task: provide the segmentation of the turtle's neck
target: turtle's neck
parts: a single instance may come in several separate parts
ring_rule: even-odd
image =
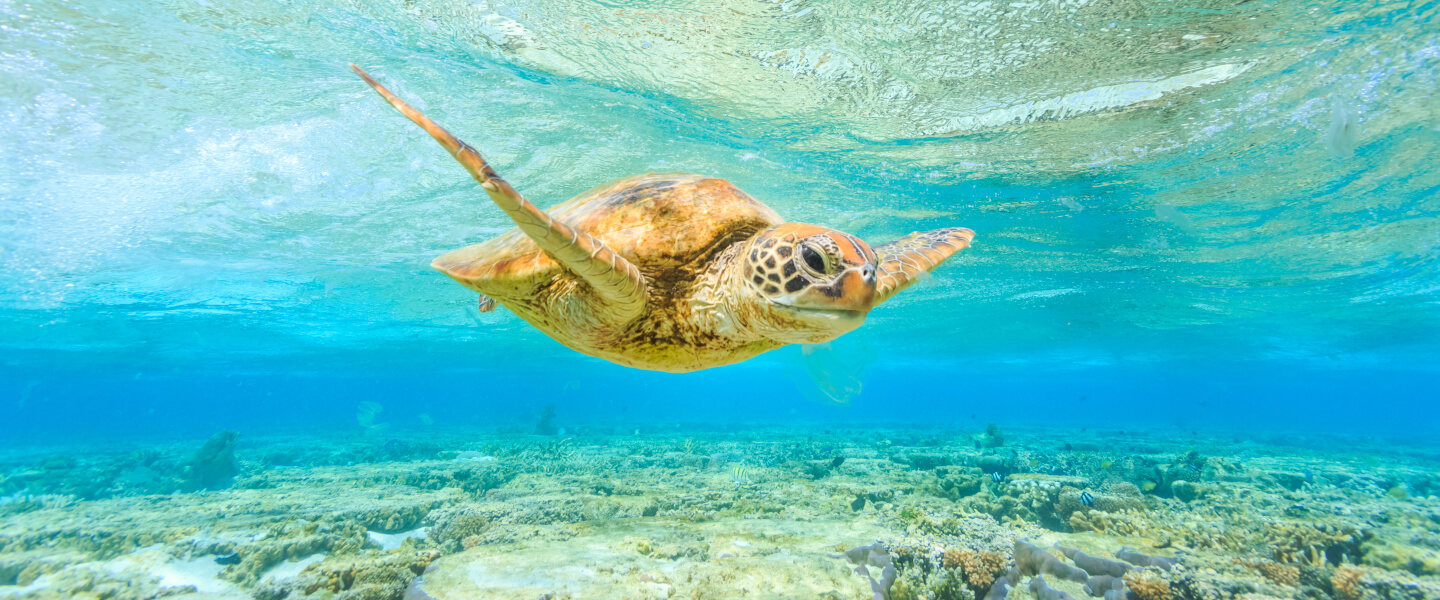
[[[741,279],[743,252],[750,243],[744,242],[733,245],[716,255],[709,267],[696,283],[692,297],[692,314],[702,328],[742,343],[756,341],[766,338],[760,333],[764,325],[758,321],[764,308],[761,304],[765,301],[747,287]]]
[[[743,261],[751,243],[747,241],[730,247],[717,256],[711,269],[707,270],[707,291],[714,295],[713,307],[704,311],[712,331],[742,343],[766,341],[781,346],[791,343],[766,334],[779,330],[788,325],[776,321],[776,309],[769,301],[754,290],[743,278]],[[697,301],[702,294],[696,294]],[[702,302],[697,302],[697,310]]]

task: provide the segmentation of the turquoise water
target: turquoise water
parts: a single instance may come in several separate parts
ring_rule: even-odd
[[[1421,436],[1440,432],[1435,405],[1440,332],[1439,102],[1440,40],[1436,3],[1254,2],[761,2],[551,3],[417,2],[2,1],[0,11],[0,433],[12,441],[156,433],[203,437],[219,426],[254,431],[352,427],[358,401],[382,401],[396,420],[424,413],[450,423],[528,422],[547,403],[577,421],[944,422],[1136,423],[1265,429],[1393,430]],[[874,312],[862,328],[809,355],[791,346],[738,365],[683,376],[633,371],[569,351],[504,310],[479,314],[473,294],[427,267],[434,255],[495,236],[512,226],[452,160],[349,73],[355,61],[481,151],[505,177],[542,207],[603,182],[644,171],[690,171],[728,179],[790,219],[841,228],[877,244],[916,230],[962,225],[978,232],[973,246]]]
[[[1066,600],[1317,600],[1440,599],[1440,31],[1440,2],[1249,1],[569,0],[0,0],[0,600],[643,600]],[[428,266],[435,256],[500,235],[514,226],[443,149],[374,94],[346,65],[354,62],[469,143],[537,206],[552,206],[610,180],[651,171],[686,171],[729,180],[791,220],[837,228],[879,245],[918,230],[973,228],[973,245],[870,313],[864,326],[825,345],[784,347],[738,364],[681,375],[629,369],[567,349],[504,308],[482,314],[474,294]]]

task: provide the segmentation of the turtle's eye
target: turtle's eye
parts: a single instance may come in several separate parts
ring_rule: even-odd
[[[824,252],[817,249],[810,244],[802,244],[800,248],[800,258],[809,273],[816,276],[824,276],[829,275],[831,270]]]

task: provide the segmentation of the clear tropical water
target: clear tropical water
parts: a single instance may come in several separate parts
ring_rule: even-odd
[[[380,600],[721,598],[996,599],[1053,598],[1028,562],[1056,544],[1108,558],[1150,553],[1128,570],[1128,600],[1440,599],[1440,135],[1440,3],[1180,0],[907,1],[313,0],[0,0],[0,598]],[[645,171],[689,171],[728,179],[791,220],[827,225],[879,244],[915,231],[962,225],[977,232],[973,245],[872,313],[864,327],[825,346],[786,347],[740,364],[680,376],[629,369],[570,351],[503,309],[479,313],[475,295],[428,267],[433,256],[498,235],[513,226],[451,158],[348,71],[353,61],[467,141],[536,205],[551,206],[604,182]],[[1091,580],[1046,570],[1057,590],[1084,598]],[[1054,565],[1083,563],[1057,548]]]
[[[0,291],[0,428],[9,439],[237,426],[261,429],[349,424],[358,400],[449,419],[506,421],[555,403],[584,418],[909,421],[935,418],[1122,421],[1318,428],[1379,427],[1434,434],[1440,314],[1437,292],[1440,27],[1434,2],[651,2],[275,2],[6,1],[0,4]],[[740,365],[685,376],[637,372],[571,352],[506,312],[476,313],[474,295],[426,266],[437,253],[493,237],[511,226],[446,154],[376,98],[345,66],[358,62],[484,153],[509,180],[543,207],[620,176],[654,170],[692,171],[727,178],[793,220],[823,223],[880,243],[912,231],[962,224],[978,232],[974,246],[872,314],[864,328],[809,356],[792,346]],[[825,388],[851,390],[843,407],[826,398]]]

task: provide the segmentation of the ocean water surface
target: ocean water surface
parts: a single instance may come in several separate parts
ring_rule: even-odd
[[[266,597],[618,597],[844,597],[871,598],[866,564],[887,598],[982,598],[1010,565],[1027,572],[1017,541],[1074,546],[1107,558],[1126,545],[1192,562],[1192,581],[1159,566],[1126,592],[1141,600],[1266,596],[1322,598],[1436,597],[1440,531],[1435,436],[1440,435],[1440,9],[1435,2],[1067,0],[1020,2],[737,0],[495,2],[475,0],[0,0],[0,516],[0,596],[69,597],[100,592],[70,584],[85,569],[147,574],[120,594],[180,593]],[[962,225],[977,232],[972,246],[871,313],[863,327],[824,346],[782,348],[740,364],[681,375],[628,369],[567,349],[504,309],[479,313],[475,294],[428,267],[432,258],[514,227],[455,162],[348,70],[352,61],[480,151],[507,180],[542,208],[628,174],[682,170],[727,179],[791,220],[835,227],[878,245],[912,232]],[[899,583],[884,583],[883,560],[825,555],[882,539],[896,558],[952,549],[998,553],[996,573],[947,589],[937,574],[964,569],[899,562]],[[582,559],[621,579],[443,579],[491,551],[515,556],[514,569],[556,574],[575,561],[564,543],[591,535],[611,553]],[[283,583],[393,567],[400,574],[370,586]],[[793,557],[786,585],[744,578],[775,556]],[[186,504],[145,524],[116,524],[144,511],[141,497]],[[1331,541],[1294,541],[1276,531],[1313,527]],[[252,515],[226,526],[181,515]],[[770,519],[773,531],[745,530],[741,520]],[[1013,598],[1047,593],[1017,579]],[[992,423],[1010,434],[1002,444],[983,432]],[[411,582],[431,566],[434,590]],[[99,531],[124,543],[78,542]],[[409,542],[369,537],[418,531]]]

